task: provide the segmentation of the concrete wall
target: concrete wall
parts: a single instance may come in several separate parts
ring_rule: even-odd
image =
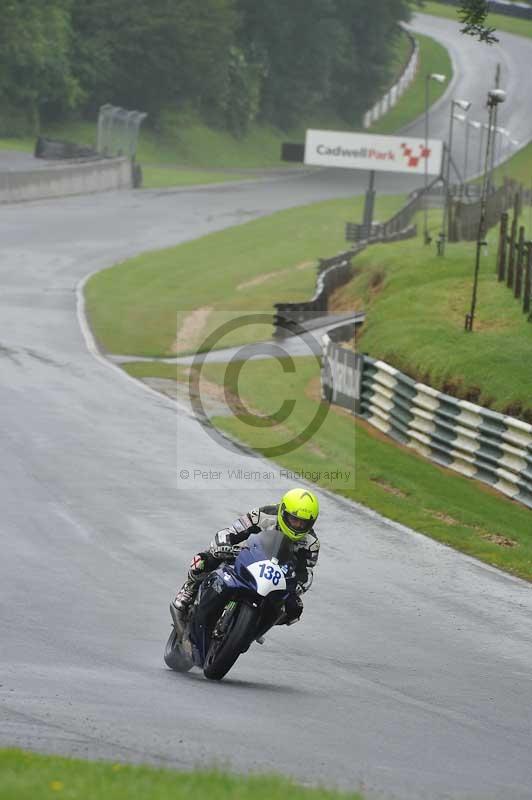
[[[0,173],[0,203],[11,203],[121,189],[132,188],[133,184],[131,162],[126,158],[117,158],[90,161],[86,162],[64,163],[54,166],[33,171],[13,171]]]

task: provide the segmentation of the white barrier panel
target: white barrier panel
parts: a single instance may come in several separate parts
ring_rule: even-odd
[[[392,107],[393,107],[413,80],[417,71],[419,64],[419,45],[415,42],[411,57],[401,76],[394,86],[393,85],[387,94],[389,102],[385,109],[382,100],[378,101],[371,110],[364,115],[363,122],[363,127],[367,129]]]

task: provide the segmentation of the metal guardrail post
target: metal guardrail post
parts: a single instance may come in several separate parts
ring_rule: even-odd
[[[514,271],[516,248],[515,248],[517,233],[517,218],[514,212],[514,216],[512,221],[511,230],[509,241],[509,253],[507,277],[507,285],[509,288],[513,288],[514,282]]]
[[[525,230],[524,226],[520,226],[518,241],[516,245],[517,254],[516,255],[516,268],[514,286],[514,297],[520,300],[522,287],[522,278],[524,254],[524,250]]]
[[[505,279],[506,271],[506,257],[507,239],[508,219],[508,215],[506,212],[501,215],[501,217],[498,252],[497,257],[497,271],[498,281],[502,283]]]
[[[526,248],[525,275],[523,303],[523,312],[528,314],[530,312],[531,300],[531,291],[532,269],[532,241],[528,241]]]

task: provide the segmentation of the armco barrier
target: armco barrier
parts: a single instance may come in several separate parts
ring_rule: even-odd
[[[131,188],[133,184],[132,166],[130,160],[125,158],[117,158],[62,164],[33,171],[9,172],[0,173],[0,203],[11,203],[120,189]]]
[[[318,267],[318,275],[316,287],[313,297],[307,301],[279,303],[275,303],[274,324],[274,337],[278,338],[287,337],[289,331],[294,334],[300,333],[302,329],[300,324],[315,318],[326,316],[328,312],[329,297],[334,290],[348,282],[353,275],[351,260],[370,244],[393,242],[412,237],[416,235],[416,226],[409,226],[402,230],[396,230],[396,225],[402,212],[398,212],[392,219],[383,225],[381,233],[370,240],[360,242],[350,250],[329,259],[320,259]]]
[[[419,47],[417,42],[414,38],[408,31],[404,31],[411,43],[411,54],[408,62],[399,79],[380,100],[376,102],[374,106],[365,113],[363,119],[363,126],[366,130],[381,117],[393,108],[402,95],[412,82],[416,74],[419,62]]]
[[[301,324],[311,319],[326,316],[328,312],[328,301],[330,293],[351,279],[352,275],[351,259],[365,248],[365,242],[355,248],[328,259],[320,259],[318,266],[318,275],[316,287],[313,297],[309,301],[280,303],[275,303],[274,324],[274,337],[283,338],[287,336],[289,331],[294,334],[301,333]]]
[[[416,382],[382,361],[376,361],[365,356],[362,375],[361,415],[377,428],[436,462],[463,474],[489,484],[506,495],[532,508],[532,425],[445,394],[423,384]]]
[[[325,398],[346,408],[359,410],[360,415],[379,430],[437,463],[486,484],[532,509],[532,426],[522,421],[455,398],[415,381],[386,363],[358,354],[358,363],[353,357],[354,353],[331,343],[325,336],[322,370],[322,393]]]

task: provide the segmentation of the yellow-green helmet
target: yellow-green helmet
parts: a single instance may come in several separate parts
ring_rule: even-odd
[[[304,488],[294,488],[287,492],[283,497],[278,508],[278,524],[281,531],[289,538],[294,541],[302,540],[315,522],[319,513],[319,504],[315,494]]]

